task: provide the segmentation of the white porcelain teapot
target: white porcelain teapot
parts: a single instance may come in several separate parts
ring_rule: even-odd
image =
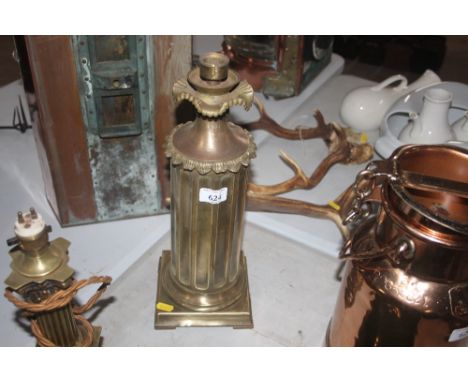
[[[369,131],[378,129],[384,116],[391,106],[401,97],[412,92],[442,81],[432,70],[426,70],[424,74],[409,86],[407,79],[402,75],[395,75],[372,87],[363,87],[353,90],[345,96],[342,103],[340,112],[343,122],[354,130],[361,131]],[[400,82],[397,86],[392,87],[389,85]]]

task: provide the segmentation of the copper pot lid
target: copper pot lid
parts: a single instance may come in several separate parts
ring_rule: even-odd
[[[427,226],[431,229],[440,228],[445,231],[468,235],[468,151],[458,147],[437,145],[411,145],[397,149],[393,154],[390,162],[392,175],[388,183],[392,193],[387,188],[385,199],[389,200],[394,208],[399,210],[410,218],[419,215],[419,222],[421,226]]]

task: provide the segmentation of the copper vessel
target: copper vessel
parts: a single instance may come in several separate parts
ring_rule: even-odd
[[[388,160],[373,162],[359,174],[354,185],[350,189],[356,197],[346,220],[349,225],[355,225],[351,237],[344,246],[340,256],[346,263],[344,275],[334,314],[327,331],[326,342],[328,346],[458,346],[467,344],[468,324],[468,151],[450,146],[406,146],[396,150]]]
[[[248,109],[253,101],[253,89],[247,82],[241,81],[235,72],[228,69],[229,59],[220,53],[211,53],[201,58],[200,66],[192,70],[186,78],[178,81],[173,90],[176,101],[187,100],[193,104],[197,112],[197,119],[177,126],[167,139],[166,154],[170,157],[171,185],[171,225],[172,251],[164,251],[159,266],[155,328],[173,328],[179,326],[233,326],[239,328],[252,327],[252,320],[246,260],[241,250],[241,244],[248,176],[248,164],[255,155],[255,146],[252,136],[245,130],[226,119],[228,108],[234,105],[241,105]]]

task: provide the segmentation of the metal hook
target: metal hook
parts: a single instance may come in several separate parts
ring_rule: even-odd
[[[28,124],[25,111],[23,105],[22,101],[21,96],[18,95],[19,106],[15,106],[13,114],[12,126],[0,126],[0,129],[14,129],[19,131],[23,133],[28,129],[32,128],[32,126]]]

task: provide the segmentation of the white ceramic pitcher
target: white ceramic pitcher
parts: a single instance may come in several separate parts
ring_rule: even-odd
[[[369,131],[378,129],[384,116],[389,109],[399,98],[412,92],[442,81],[432,70],[426,70],[421,77],[409,85],[406,77],[399,75],[395,75],[372,87],[363,87],[353,90],[345,96],[342,103],[340,113],[344,123],[355,130],[360,131]],[[397,86],[390,87],[390,85],[399,82]]]
[[[410,122],[404,127],[399,136],[399,140],[404,143],[425,144],[438,144],[446,142],[454,138],[452,132],[448,119],[449,110],[453,96],[449,91],[439,88],[431,88],[424,93],[423,107],[419,115],[414,112],[410,113]]]

